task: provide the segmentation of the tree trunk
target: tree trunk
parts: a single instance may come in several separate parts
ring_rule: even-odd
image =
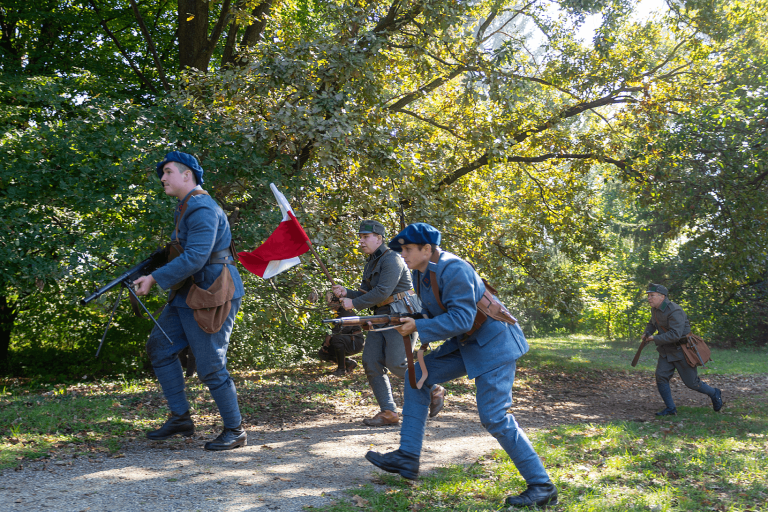
[[[208,33],[209,2],[202,0],[178,0],[179,65],[182,70],[188,67],[197,69],[204,72],[208,70],[209,60],[206,50],[208,42]]]
[[[15,320],[17,315],[17,311],[14,304],[9,304],[6,296],[0,294],[0,371],[4,371],[7,366],[9,348]]]

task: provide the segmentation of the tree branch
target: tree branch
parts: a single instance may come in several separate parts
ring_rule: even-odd
[[[158,93],[157,89],[154,86],[142,73],[135,64],[118,40],[112,31],[108,27],[98,8],[93,0],[89,0],[91,5],[98,17],[101,25],[107,34],[115,44],[123,57],[128,63],[131,68],[138,77],[150,90],[154,94]]]
[[[171,90],[170,86],[166,78],[163,66],[157,54],[156,48],[142,17],[135,0],[130,0],[131,5],[135,16],[139,24],[142,33],[147,43],[149,50],[153,57],[165,91],[168,92]]]
[[[211,35],[208,39],[202,51],[205,55],[206,61],[209,61],[227,22],[230,16],[231,6],[231,0],[224,0],[219,18],[211,33]]]
[[[562,120],[578,115],[583,112],[604,105],[628,102],[632,97],[623,97],[617,95],[626,92],[635,92],[643,89],[639,87],[618,90],[612,95],[595,100],[574,105],[553,116],[549,120],[530,129],[519,132],[512,137],[518,144],[533,135],[547,130]],[[462,177],[488,164],[488,154],[487,152],[476,160],[456,170],[439,182],[438,189],[451,185]],[[547,154],[530,160],[529,157],[509,157],[508,162],[520,161],[525,162],[539,162],[558,157],[553,154]],[[565,158],[579,158],[576,156],[566,156]],[[596,154],[588,157],[597,158]],[[615,163],[620,161],[612,161],[608,163]]]
[[[434,126],[440,129],[444,130],[448,132],[455,137],[462,140],[467,140],[463,137],[454,132],[450,127],[442,125],[430,119],[421,116],[409,110],[404,109],[400,109],[399,112],[409,115]]]
[[[426,95],[456,77],[468,70],[468,68],[462,66],[456,69],[446,76],[435,79],[428,84],[411,93],[407,94],[395,103],[385,108],[388,110],[396,112],[417,99],[418,97]]]

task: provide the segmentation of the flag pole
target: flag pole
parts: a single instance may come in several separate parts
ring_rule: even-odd
[[[334,281],[326,267],[315,250],[310,240],[306,240],[306,243],[319,264],[321,268],[332,285],[336,285],[335,281]]]

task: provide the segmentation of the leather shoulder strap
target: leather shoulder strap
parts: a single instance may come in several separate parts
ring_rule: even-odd
[[[437,281],[436,273],[432,270],[430,270],[430,274],[431,288],[433,295],[437,302],[437,304],[443,311],[447,311],[447,310],[441,301],[440,293]],[[431,254],[430,260],[431,262],[437,264],[439,260],[441,250],[437,249]]]
[[[207,191],[201,189],[191,191],[183,200],[179,206],[178,209],[179,214],[176,220],[175,227],[175,238],[178,242],[178,235],[179,225],[183,216],[187,210],[189,198],[193,196],[202,195],[209,195]]]
[[[656,318],[655,312],[654,309],[656,308],[652,308],[652,318],[656,324],[657,328],[662,332],[662,334],[667,332],[669,330],[668,329],[663,327]]]

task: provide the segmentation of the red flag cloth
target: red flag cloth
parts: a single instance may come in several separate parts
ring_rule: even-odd
[[[292,211],[287,211],[288,219],[282,221],[270,237],[260,246],[250,252],[239,252],[240,263],[249,271],[265,279],[271,277],[282,270],[266,272],[271,261],[274,267],[280,267],[281,260],[288,260],[299,256],[309,251],[309,238],[294,215]]]

